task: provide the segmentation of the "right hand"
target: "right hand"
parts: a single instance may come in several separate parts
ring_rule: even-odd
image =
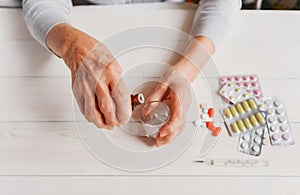
[[[81,112],[89,122],[93,122],[97,127],[101,128],[112,129],[115,125],[125,124],[129,119],[131,115],[131,106],[130,95],[122,78],[122,69],[121,67],[107,47],[95,39],[67,24],[57,24],[48,34],[46,42],[48,47],[57,55],[63,58],[64,61],[71,71],[72,79],[72,85],[73,93],[76,99]]]

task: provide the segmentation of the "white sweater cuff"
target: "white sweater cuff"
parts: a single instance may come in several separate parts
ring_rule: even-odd
[[[199,4],[199,6],[196,12],[191,33],[192,37],[201,36],[205,36],[212,40],[216,50],[219,48],[229,30],[234,17],[240,9],[242,4],[240,0],[202,0]]]
[[[60,23],[69,23],[69,14],[71,10],[72,6],[71,1],[67,0],[23,0],[23,10],[24,18],[29,30],[34,38],[41,44],[46,47],[46,37],[48,32],[56,25]]]

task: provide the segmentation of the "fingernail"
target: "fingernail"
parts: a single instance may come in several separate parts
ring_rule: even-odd
[[[118,122],[120,124],[118,125],[123,125],[127,123],[130,119],[130,117],[127,118],[123,117],[121,118],[120,118]]]
[[[156,147],[160,147],[161,145],[161,143],[157,142],[156,143]]]
[[[125,120],[121,120],[118,122],[118,126],[124,125],[126,121]]]
[[[160,132],[159,135],[160,137],[164,137],[168,135],[168,133],[164,132]]]
[[[114,128],[111,126],[107,126],[106,129],[108,130],[112,130]]]

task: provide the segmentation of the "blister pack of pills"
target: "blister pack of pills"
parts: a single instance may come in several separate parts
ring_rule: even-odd
[[[240,135],[238,149],[238,151],[251,155],[258,156],[261,154],[262,147],[264,134],[265,130],[266,127],[261,127],[254,130],[248,132],[244,134]]]
[[[261,87],[258,76],[256,75],[234,75],[230,76],[224,76],[220,77],[220,84],[223,86],[229,83],[233,83],[235,84],[246,91],[252,96],[259,100],[261,100],[263,96]]]
[[[248,131],[255,130],[259,128],[264,127],[266,126],[266,122],[264,117],[260,110],[259,111],[258,106],[253,97],[233,105],[229,106],[220,110],[222,116],[228,129],[230,132],[231,136],[236,136],[244,133]]]
[[[283,102],[282,98],[276,97],[271,97],[267,98],[263,98],[264,106],[260,109],[266,112],[267,118],[267,123],[270,140],[271,144],[274,145],[292,145],[295,143],[295,139],[289,122],[286,108]]]
[[[219,91],[221,95],[227,99],[232,103],[235,104],[240,101],[246,100],[246,99],[250,98],[250,96],[248,92],[242,88],[238,86],[234,83],[228,83],[222,87],[220,91]]]

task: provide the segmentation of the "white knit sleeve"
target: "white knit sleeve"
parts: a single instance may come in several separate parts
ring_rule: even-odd
[[[71,11],[72,5],[71,0],[23,0],[22,4],[24,17],[26,23],[29,30],[34,38],[41,44],[46,47],[45,41],[48,32],[56,25],[60,23],[67,23],[69,22],[68,18]]]
[[[214,44],[216,50],[218,49],[221,43],[224,39],[230,27],[234,17],[241,8],[242,4],[241,0],[201,0],[195,16],[191,33],[192,36],[201,36],[199,35],[205,36],[211,39]]]

